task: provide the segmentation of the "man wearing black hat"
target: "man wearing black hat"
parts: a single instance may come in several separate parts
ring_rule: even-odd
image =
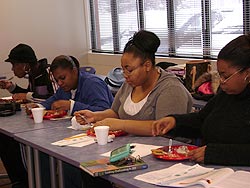
[[[38,61],[37,60],[35,53],[31,47],[25,44],[19,44],[14,48],[10,51],[9,58],[4,61],[12,63],[12,69],[14,73],[18,78],[22,78],[28,75],[29,79],[29,83],[28,88],[24,89],[13,83],[11,81],[3,80],[0,81],[0,88],[6,89],[13,94],[13,99],[18,100],[30,100],[33,98],[45,99],[49,97],[54,94],[54,90],[48,71],[49,66],[46,59],[42,59]]]
[[[54,94],[54,88],[51,81],[48,71],[49,65],[46,59],[42,59],[38,61],[34,52],[32,48],[25,44],[19,44],[14,48],[10,51],[9,58],[4,61],[10,62],[15,76],[22,78],[28,74],[29,84],[27,89],[22,88],[8,80],[0,80],[0,88],[4,89],[8,89],[13,95],[13,99],[18,100],[28,100],[34,98],[45,99],[49,97]],[[27,172],[22,161],[21,153],[20,148],[20,144],[12,138],[8,136],[1,133],[0,136],[0,157],[5,167],[12,184],[12,188],[28,188],[28,183]]]

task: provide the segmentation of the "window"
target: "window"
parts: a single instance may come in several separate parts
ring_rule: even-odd
[[[250,20],[249,19],[249,0],[89,0],[91,17],[91,41],[93,51],[100,52],[121,53],[127,41],[134,33],[140,29],[145,29],[153,32],[157,34],[161,40],[161,44],[157,52],[158,55],[177,57],[190,57],[215,58],[222,47],[230,41],[240,35],[249,31]]]

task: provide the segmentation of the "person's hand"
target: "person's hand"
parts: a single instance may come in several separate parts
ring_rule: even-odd
[[[189,158],[190,156],[190,160],[200,163],[204,163],[204,159],[206,146],[202,146],[204,147],[200,147],[196,149],[189,152],[188,153]]]
[[[54,110],[70,110],[70,106],[71,102],[68,100],[56,100],[58,101],[53,102],[51,106],[51,109]]]
[[[8,89],[12,86],[12,82],[10,81],[4,80],[0,80],[0,88],[3,89]]]
[[[166,134],[166,133],[175,127],[175,118],[173,117],[166,117],[164,118],[163,118],[159,120],[154,121],[152,124],[152,134],[153,136],[162,135]]]
[[[31,110],[32,108],[36,108],[40,106],[39,105],[35,103],[27,103],[25,106],[25,110],[27,115],[31,115],[32,114]]]
[[[76,121],[82,125],[89,123],[95,122],[94,114],[95,113],[89,110],[81,110],[74,113],[75,118],[76,116]]]
[[[113,118],[106,118],[102,120],[95,123],[94,126],[101,126],[106,125],[104,126],[108,126],[111,128],[108,130],[122,130],[122,129],[119,125],[119,119]]]
[[[12,95],[12,98],[15,100],[26,100],[27,98],[26,99],[27,94],[25,93],[16,93]]]

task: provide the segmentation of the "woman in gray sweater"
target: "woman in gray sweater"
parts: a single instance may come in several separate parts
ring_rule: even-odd
[[[95,122],[95,125],[106,125],[110,126],[110,130],[122,130],[131,134],[144,135],[152,135],[150,128],[145,128],[150,126],[153,120],[157,120],[170,114],[178,114],[190,112],[192,107],[192,97],[180,81],[174,74],[168,73],[161,69],[155,67],[155,54],[160,44],[160,40],[154,33],[144,30],[140,30],[130,39],[126,45],[121,59],[121,63],[126,81],[119,90],[112,105],[112,108],[104,111],[94,112],[87,110],[78,111],[75,114],[77,121],[82,124],[87,123],[78,114],[84,115],[88,122]]]

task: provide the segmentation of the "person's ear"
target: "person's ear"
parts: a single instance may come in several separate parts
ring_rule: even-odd
[[[250,68],[247,68],[246,71],[249,76],[250,76]]]
[[[147,71],[150,71],[152,68],[152,62],[150,60],[146,60],[144,64],[146,68]]]
[[[78,68],[77,67],[73,67],[72,71],[73,71],[74,74],[78,72]]]
[[[30,64],[29,63],[25,63],[23,68],[25,73],[28,74],[29,73],[31,68],[30,69]]]
[[[247,82],[250,83],[250,68],[248,68],[244,71],[246,71],[246,75],[244,79],[246,83]]]

